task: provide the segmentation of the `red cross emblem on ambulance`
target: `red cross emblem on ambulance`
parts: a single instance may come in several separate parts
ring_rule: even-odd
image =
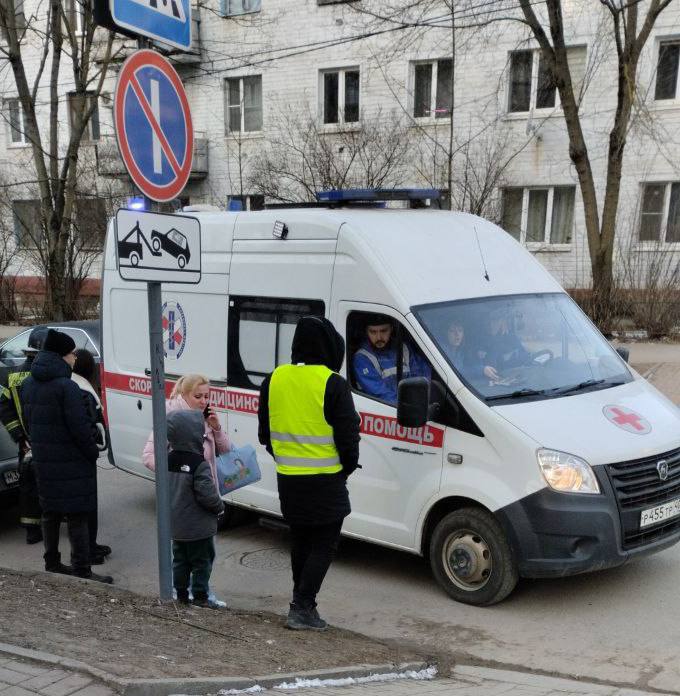
[[[647,434],[652,430],[651,424],[647,420],[631,409],[618,405],[606,405],[603,409],[603,413],[608,420],[617,426],[629,432],[642,435]]]

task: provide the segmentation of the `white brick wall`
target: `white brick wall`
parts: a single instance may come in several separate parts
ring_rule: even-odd
[[[189,184],[185,193],[194,201],[225,205],[229,194],[239,194],[238,140],[225,134],[224,78],[262,74],[264,132],[242,137],[242,163],[247,177],[249,159],[276,135],[277,114],[284,109],[318,114],[319,69],[359,65],[361,72],[361,115],[368,118],[378,112],[402,114],[409,109],[410,61],[443,58],[450,56],[450,30],[431,29],[417,41],[407,32],[399,31],[310,51],[299,46],[360,35],[366,31],[365,18],[344,4],[317,6],[316,0],[262,0],[262,12],[236,19],[219,17],[219,0],[209,0],[201,10],[202,63],[179,66],[191,102],[195,131],[205,132],[209,140],[209,177]],[[508,138],[508,153],[516,153],[503,178],[508,185],[523,186],[575,184],[577,188],[574,232],[568,249],[537,251],[537,256],[566,286],[584,286],[588,283],[589,265],[581,202],[576,175],[568,156],[568,142],[560,107],[549,114],[534,115],[530,125],[537,128],[531,137],[527,135],[527,115],[506,115],[508,55],[513,49],[537,47],[520,24],[495,24],[483,30],[459,32],[457,53],[455,131],[460,140],[486,126],[486,136]],[[680,23],[680,10],[676,3],[662,14],[641,59],[640,82],[644,105],[629,134],[621,193],[619,234],[625,248],[629,237],[637,233],[637,217],[642,180],[680,180],[680,100],[671,104],[654,104],[654,78],[659,38],[674,35]],[[606,41],[607,15],[599,3],[564,2],[566,31],[569,45],[586,45],[588,63],[593,72],[581,108],[598,194],[603,195],[609,130],[615,106],[616,68],[614,46]],[[0,140],[0,159],[8,176],[18,180],[33,178],[27,148],[7,148],[7,135]],[[66,129],[67,120],[65,97],[70,88],[65,61],[59,112]],[[0,73],[0,90],[5,98],[15,93],[11,70]],[[111,110],[100,103],[101,133],[112,135]],[[425,184],[413,166],[405,185]],[[38,55],[35,47],[28,62],[34,72]],[[46,75],[40,93],[43,103],[48,99]],[[112,93],[116,77],[112,73],[105,90]],[[436,127],[447,138],[444,121]],[[27,10],[36,0],[26,0]],[[416,130],[417,140],[426,138]]]

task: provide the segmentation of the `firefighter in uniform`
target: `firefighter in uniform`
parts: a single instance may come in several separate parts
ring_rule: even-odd
[[[9,373],[4,384],[0,386],[0,419],[9,434],[18,446],[20,510],[20,522],[26,530],[26,544],[34,544],[42,541],[41,520],[41,507],[39,502],[36,478],[34,472],[30,447],[22,416],[22,409],[19,394],[22,383],[29,375],[32,362],[41,349],[47,332],[46,328],[36,328],[30,333],[26,350],[25,348],[26,359],[17,371]]]
[[[339,541],[343,520],[351,511],[346,482],[349,475],[358,467],[359,417],[355,410],[349,385],[338,373],[344,358],[344,342],[329,320],[316,317],[303,317],[298,321],[292,344],[292,364],[280,365],[261,385],[258,415],[259,425],[258,436],[276,462],[279,497],[282,514],[291,531],[291,562],[293,577],[293,596],[286,625],[293,630],[324,630],[327,625],[316,610],[316,598]]]

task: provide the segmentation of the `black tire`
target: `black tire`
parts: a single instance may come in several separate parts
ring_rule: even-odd
[[[462,603],[480,606],[492,605],[505,599],[516,586],[518,579],[517,567],[512,550],[500,525],[491,513],[484,509],[469,507],[449,513],[437,524],[430,542],[430,563],[435,579],[452,598]]]
[[[184,268],[186,264],[186,257],[183,255],[179,255],[177,259],[178,265],[180,269]]]
[[[154,251],[159,251],[161,247],[161,242],[159,238],[155,236],[152,240],[152,247]]]
[[[138,255],[136,252],[132,252],[129,257],[130,262],[133,267],[135,267],[139,264],[139,260],[140,260]]]

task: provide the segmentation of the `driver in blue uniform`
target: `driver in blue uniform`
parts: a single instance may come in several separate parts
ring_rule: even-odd
[[[397,403],[397,342],[393,339],[394,327],[388,316],[376,314],[369,317],[366,326],[366,336],[360,347],[353,356],[352,367],[358,389],[367,394],[393,405]],[[402,378],[421,376],[430,378],[431,372],[428,363],[417,350],[404,340],[402,350]]]

